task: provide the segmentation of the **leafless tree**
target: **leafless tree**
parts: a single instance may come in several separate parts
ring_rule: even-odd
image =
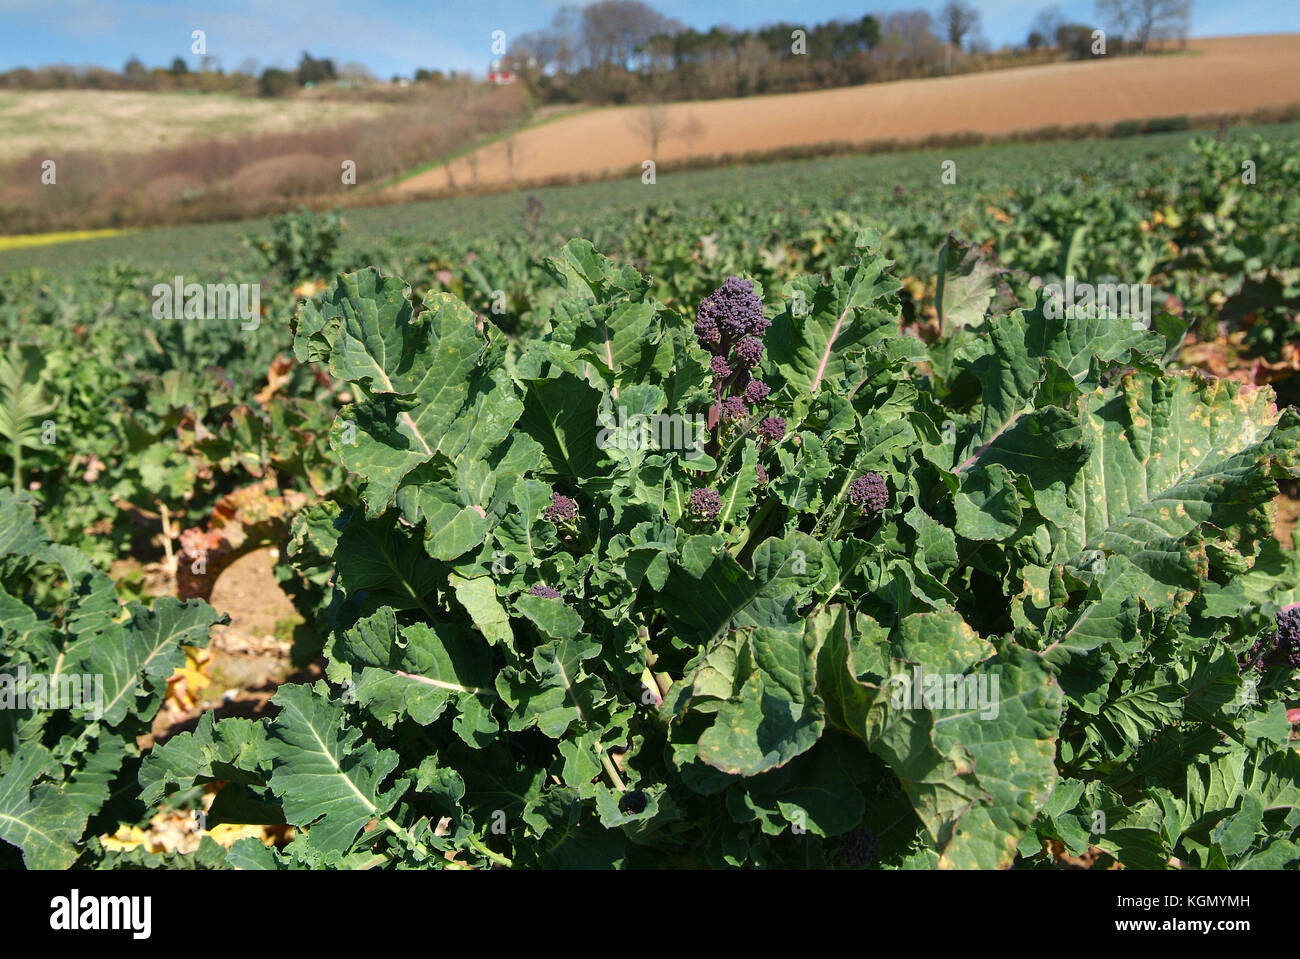
[[[1058,40],[1058,32],[1064,23],[1064,19],[1058,6],[1055,4],[1042,8],[1036,16],[1031,27],[1031,36],[1037,34],[1046,45],[1054,47],[1059,45]]]
[[[519,150],[517,144],[516,138],[512,136],[506,139],[505,144],[505,149],[510,178],[513,183],[517,178],[517,164],[519,157]]]
[[[351,61],[343,64],[339,69],[338,74],[339,79],[355,84],[361,84],[374,82],[375,78],[373,74],[366,65],[358,61]]]
[[[511,45],[508,58],[509,68],[519,75],[529,89],[536,94],[540,77],[549,71],[567,72],[573,68],[575,59],[572,31],[566,23],[569,16],[565,7],[556,15],[551,29],[545,29],[519,35]]]
[[[980,14],[978,10],[962,0],[950,0],[940,10],[939,19],[948,41],[954,48],[960,50],[968,34],[979,26]]]
[[[694,156],[694,145],[706,133],[706,128],[695,114],[691,114],[684,120],[680,130],[680,134],[686,142],[689,156]]]
[[[885,60],[897,71],[903,73],[937,65],[942,61],[942,44],[932,31],[933,20],[930,14],[923,10],[891,12],[884,20],[880,48]]]
[[[650,148],[650,156],[653,160],[658,158],[658,151],[660,142],[668,133],[671,127],[667,109],[660,103],[650,103],[637,110],[634,120],[634,127],[637,132],[646,139]]]
[[[773,58],[766,44],[755,36],[749,36],[744,39],[736,50],[735,67],[738,83],[738,92],[744,95],[750,95],[760,91],[760,79]]]
[[[595,68],[628,67],[641,46],[657,34],[669,32],[680,26],[640,0],[600,0],[582,9],[580,35],[587,66]]]
[[[1144,51],[1152,40],[1185,39],[1188,31],[1191,5],[1190,0],[1096,0],[1097,15],[1140,51]]]

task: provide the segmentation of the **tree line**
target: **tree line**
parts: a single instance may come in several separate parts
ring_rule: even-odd
[[[168,66],[147,67],[138,57],[131,56],[119,72],[99,67],[78,67],[54,65],[34,69],[20,68],[0,74],[0,88],[19,89],[87,89],[159,91],[182,90],[257,92],[264,96],[283,96],[298,88],[327,82],[370,83],[375,78],[363,64],[353,62],[337,67],[331,58],[316,58],[304,50],[295,70],[269,67],[258,72],[257,62],[248,58],[236,69],[226,73],[216,56],[202,56],[194,69],[184,57],[174,57]]]
[[[780,22],[746,30],[717,25],[703,32],[662,14],[643,0],[599,0],[586,6],[561,6],[548,27],[516,36],[500,65],[516,74],[539,101],[609,103],[730,97],[798,91],[1011,66],[1057,57],[1086,58],[1099,55],[1095,35],[1099,25],[1106,30],[1105,55],[1141,54],[1156,44],[1186,40],[1191,0],[1096,0],[1097,23],[1066,20],[1055,5],[1040,10],[1022,42],[994,52],[981,33],[980,11],[966,0],[948,0],[935,16],[921,8],[810,24]],[[373,85],[377,80],[363,64],[349,63],[337,68],[333,60],[303,53],[296,70],[270,67],[258,73],[256,61],[246,60],[236,70],[225,74],[214,57],[204,57],[196,71],[180,56],[167,67],[147,68],[133,56],[120,71],[56,66],[0,72],[0,89],[102,88],[164,90],[175,89],[228,90],[274,97],[314,84]],[[414,81],[437,86],[466,81],[454,71],[422,68],[415,72]]]
[[[512,43],[503,65],[515,72],[534,95],[546,102],[624,102],[729,97],[798,91],[983,69],[1040,61],[1048,57],[1083,58],[1096,56],[1095,24],[1066,21],[1055,6],[1040,12],[1023,43],[994,52],[981,33],[979,10],[965,0],[949,0],[935,16],[922,8],[811,24],[781,22],[743,31],[719,25],[703,32],[663,15],[643,0],[601,0],[587,6],[562,6],[547,28],[520,35]],[[1185,40],[1191,0],[1097,0],[1097,15],[1108,30],[1105,55],[1142,53],[1161,40]]]

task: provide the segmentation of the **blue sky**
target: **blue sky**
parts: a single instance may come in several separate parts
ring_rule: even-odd
[[[343,62],[359,60],[381,76],[410,75],[417,66],[483,72],[491,58],[491,33],[500,28],[509,36],[546,25],[562,0],[239,0],[203,3],[150,0],[0,0],[0,70],[53,63],[95,64],[118,69],[133,54],[150,66],[169,63],[176,54],[197,62],[189,53],[191,30],[205,29],[209,51],[229,70],[251,57],[261,66],[294,66],[302,49]],[[778,20],[809,22],[920,7],[936,12],[943,0],[649,0],[660,11],[701,29],[718,23],[747,28]],[[1300,32],[1300,4],[1290,0],[1193,0],[1192,35]],[[1036,13],[1048,0],[971,0],[982,12],[982,33],[995,46],[1022,39]],[[1070,19],[1093,20],[1093,0],[1066,0],[1057,4]]]

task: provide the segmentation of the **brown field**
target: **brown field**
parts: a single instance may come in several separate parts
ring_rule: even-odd
[[[455,186],[491,186],[623,173],[651,158],[646,122],[658,110],[664,126],[655,160],[666,162],[831,143],[863,144],[889,140],[913,142],[936,136],[976,133],[997,136],[1055,126],[1107,125],[1126,120],[1239,113],[1300,103],[1300,34],[1193,39],[1186,53],[1034,66],[943,78],[902,81],[822,91],[740,99],[598,109],[556,119],[479,149],[474,158],[462,157],[450,164]],[[396,189],[405,194],[445,191],[451,185],[445,165],[405,179]],[[513,171],[507,146],[513,142]]]

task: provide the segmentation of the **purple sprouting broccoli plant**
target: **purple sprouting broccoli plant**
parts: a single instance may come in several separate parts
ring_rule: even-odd
[[[1265,641],[1263,637],[1256,639],[1245,656],[1244,660],[1241,664],[1240,669],[1242,673],[1258,668],[1262,667],[1264,657],[1267,651]]]
[[[751,379],[745,387],[743,395],[745,402],[754,405],[758,405],[764,402],[769,396],[771,391],[769,386],[760,380],[756,379]]]
[[[751,283],[737,276],[728,276],[719,288],[704,298],[697,311],[696,329],[698,334],[702,326],[707,331],[715,329],[720,333],[722,342],[732,342],[749,333],[760,334],[767,329],[768,321],[764,318],[762,304]]]
[[[750,336],[740,341],[734,349],[733,355],[737,365],[745,369],[754,369],[761,363],[764,349],[762,341],[755,337]]]
[[[875,862],[879,849],[878,839],[870,827],[860,826],[846,833],[840,847],[840,852],[846,866],[856,869],[865,869]]]
[[[619,809],[626,814],[638,815],[645,811],[648,805],[648,800],[645,793],[640,790],[629,790],[622,795],[619,800]]]
[[[553,491],[551,503],[543,512],[543,519],[558,525],[570,522],[577,517],[578,507],[576,501]]]
[[[1293,607],[1282,610],[1278,613],[1276,618],[1277,628],[1275,633],[1274,644],[1275,651],[1284,653],[1289,664],[1295,668],[1300,668],[1300,607]]]
[[[885,508],[889,501],[889,493],[885,480],[879,473],[869,472],[851,481],[848,492],[849,502],[864,513],[872,515],[877,514]]]
[[[761,463],[756,464],[757,479],[758,485],[763,486],[767,484],[769,479],[767,472]]]
[[[528,594],[532,596],[551,599],[560,598],[561,593],[551,587],[544,585],[535,585],[529,589]]]
[[[723,400],[721,414],[723,421],[729,423],[743,420],[748,414],[748,408],[743,397],[732,396]]]
[[[1300,670],[1300,606],[1294,606],[1280,611],[1276,615],[1276,627],[1274,631],[1256,640],[1247,655],[1242,671],[1284,665]]]
[[[694,328],[697,338],[702,345],[710,349],[721,343],[721,337],[716,318],[701,314],[697,316]]]
[[[691,513],[700,518],[709,521],[715,520],[721,508],[721,497],[715,489],[709,488],[698,488],[691,491],[689,506]]]
[[[735,424],[748,416],[750,407],[759,406],[768,399],[771,389],[755,376],[764,356],[763,336],[772,324],[763,314],[762,302],[751,282],[736,276],[729,276],[718,289],[704,298],[698,308],[695,329],[698,340],[712,354],[710,369],[713,376],[714,401],[709,413],[709,428],[714,431],[722,424]],[[784,435],[784,421],[776,417],[765,424],[767,432],[760,426],[760,442],[779,441]],[[779,436],[775,431],[775,422],[780,422]]]
[[[762,440],[773,443],[778,442],[784,438],[786,431],[786,420],[782,417],[766,417],[758,427],[758,432]]]

